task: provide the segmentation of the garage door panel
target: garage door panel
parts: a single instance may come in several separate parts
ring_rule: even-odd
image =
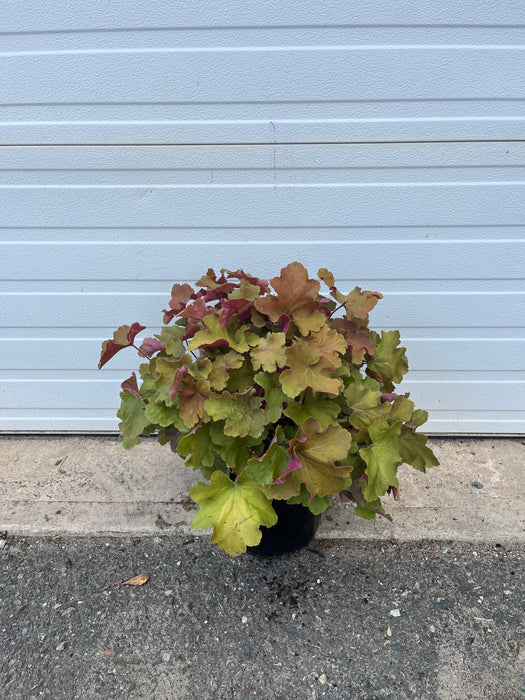
[[[298,257],[315,273],[319,266],[326,266],[339,278],[347,276],[349,268],[372,270],[381,279],[396,274],[399,278],[470,279],[523,277],[525,254],[525,241],[500,241],[461,243],[447,241],[430,243],[423,241],[392,244],[384,242],[361,243],[337,241],[297,244],[267,244],[247,241],[243,244],[223,242],[204,246],[194,241],[179,244],[152,243],[140,244],[55,245],[37,244],[2,244],[0,248],[4,264],[11,279],[102,280],[111,279],[118,264],[123,279],[147,280],[152,277],[169,279],[170,275],[180,277],[181,270],[191,279],[198,279],[207,267],[243,268],[256,271],[261,275],[274,276],[279,268],[274,261],[279,260],[284,265]]]
[[[86,186],[1,186],[0,193],[3,205],[3,226],[8,227],[75,227],[81,220],[86,227],[146,227],[150,226],[249,227],[256,221],[259,226],[277,227],[282,226],[404,226],[501,225],[524,225],[522,201],[525,197],[525,183],[510,180],[496,183],[392,184],[321,183],[306,185],[282,184],[207,186]]]
[[[245,269],[271,279],[285,263],[298,258],[314,274],[321,265],[332,269],[342,290],[358,285],[385,293],[371,317],[372,328],[400,328],[413,372],[401,387],[431,413],[429,432],[518,432],[523,429],[521,391],[523,379],[525,237],[523,212],[525,144],[416,144],[152,148],[140,147],[54,147],[1,149],[0,188],[2,212],[0,248],[4,281],[0,281],[0,399],[0,430],[115,430],[119,384],[139,362],[133,353],[121,353],[101,373],[96,370],[101,344],[119,324],[140,320],[156,332],[174,280],[194,283],[208,266]]]
[[[289,2],[248,3],[224,2],[168,3],[163,9],[134,0],[122,7],[101,2],[47,3],[44,10],[37,2],[3,3],[1,9],[0,63],[5,77],[0,115],[1,143],[109,143],[264,143],[354,141],[401,141],[520,138],[523,132],[524,43],[520,5],[497,7],[492,3],[441,3],[435,8],[406,0],[400,3]]]
[[[100,293],[92,295],[88,293],[70,295],[62,293],[58,295],[0,295],[0,326],[13,328],[39,325],[45,327],[116,327],[122,323],[138,321],[151,328],[157,328],[161,320],[162,310],[168,306],[169,294],[133,294],[119,295]],[[445,325],[461,329],[467,324],[474,326],[506,327],[515,324],[525,328],[525,292],[505,294],[473,293],[450,293],[386,295],[373,312],[371,322],[374,327],[401,327],[420,326],[423,318],[430,327],[438,328]],[[259,274],[265,274],[254,265],[245,268]],[[279,270],[274,268],[273,273],[278,274]],[[201,269],[201,274],[206,268],[205,264]],[[310,271],[315,274],[315,268]]]

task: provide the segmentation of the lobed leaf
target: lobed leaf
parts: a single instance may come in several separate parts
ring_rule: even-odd
[[[412,466],[416,469],[422,472],[426,472],[426,469],[439,465],[439,461],[431,450],[426,445],[428,439],[425,435],[417,433],[407,426],[402,426],[398,441],[399,447],[399,451],[402,461]]]
[[[311,331],[318,331],[326,320],[325,314],[320,310],[317,298],[320,287],[319,281],[310,279],[304,266],[297,262],[293,262],[281,270],[281,275],[270,280],[272,286],[277,293],[277,297],[269,294],[255,301],[255,308],[260,312],[268,316],[272,322],[276,322],[283,316],[292,316],[294,321],[302,335],[306,335]]]
[[[283,414],[288,417],[298,425],[303,425],[308,418],[314,418],[319,424],[322,430],[326,428],[331,424],[337,425],[337,420],[340,410],[340,406],[335,402],[324,397],[322,393],[316,393],[306,392],[302,401],[295,401],[289,402]]]
[[[290,368],[284,370],[280,375],[280,379],[283,390],[288,397],[293,398],[309,387],[313,392],[317,391],[332,394],[338,394],[341,383],[339,379],[332,377],[330,364],[326,362],[325,358],[321,358],[321,351],[311,339],[299,339],[286,349],[287,364]]]
[[[226,435],[244,437],[248,435],[259,438],[268,422],[267,416],[264,410],[260,408],[262,399],[253,395],[253,390],[246,393],[233,395],[226,392],[219,395],[212,395],[205,401],[204,406],[207,413],[215,420],[225,419],[224,431]]]
[[[298,484],[304,483],[307,489],[311,495],[325,496],[339,492],[344,488],[345,482],[351,470],[349,466],[336,466],[335,461],[344,459],[347,455],[352,441],[351,434],[340,426],[329,425],[323,432],[315,419],[311,418],[304,422],[302,429],[305,439],[291,439],[288,452],[290,456],[295,455],[302,466],[291,472],[288,478]]]
[[[397,422],[392,425],[383,420],[379,420],[370,426],[368,430],[372,444],[359,450],[359,454],[367,465],[366,471],[367,483],[362,486],[362,492],[368,503],[385,494],[390,486],[398,487],[397,468],[403,461],[399,453],[399,446],[398,439],[401,429],[401,423]]]
[[[120,392],[121,404],[116,416],[122,420],[119,424],[119,428],[121,435],[124,439],[123,443],[125,448],[129,448],[140,443],[140,437],[150,425],[150,421],[146,418],[144,401],[128,391]]]
[[[371,337],[375,345],[374,357],[367,365],[367,373],[372,373],[372,376],[377,375],[381,378],[384,391],[393,391],[395,383],[401,382],[404,374],[408,371],[408,364],[406,356],[406,349],[398,346],[400,342],[400,333],[396,330],[381,332],[381,338],[375,333],[371,331]]]
[[[198,348],[215,346],[220,345],[228,346],[232,349],[242,353],[250,349],[250,342],[254,344],[258,340],[258,336],[251,334],[245,335],[244,331],[249,327],[245,326],[235,330],[230,326],[222,327],[218,316],[211,314],[205,317],[204,321],[206,328],[197,332],[188,344],[188,350],[194,350]]]
[[[259,338],[256,345],[252,347],[250,352],[253,368],[256,369],[262,368],[265,372],[273,372],[278,368],[282,368],[286,363],[286,349],[285,347],[286,337],[285,333],[272,333],[267,336]]]
[[[243,473],[233,482],[221,472],[217,471],[211,475],[210,484],[199,483],[191,489],[189,496],[199,504],[200,508],[191,525],[198,530],[213,527],[212,543],[216,543],[231,556],[236,556],[246,551],[247,546],[255,546],[261,541],[260,525],[270,527],[277,523],[277,516],[262,485],[250,479]]]

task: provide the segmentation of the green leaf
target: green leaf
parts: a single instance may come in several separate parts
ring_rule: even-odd
[[[402,381],[403,376],[408,370],[408,362],[406,356],[406,349],[398,346],[400,342],[400,333],[396,330],[386,332],[382,331],[380,340],[378,334],[371,332],[371,338],[376,346],[373,359],[368,363],[366,371],[379,375],[383,381],[383,387],[384,391],[391,392],[394,388],[394,384]]]
[[[235,472],[241,471],[246,465],[252,454],[252,448],[257,445],[260,445],[262,438],[255,438],[250,436],[242,437],[235,437],[226,435],[224,431],[224,421],[218,421],[209,423],[210,429],[210,434],[213,444],[213,448],[221,457],[228,466]]]
[[[265,454],[261,459],[252,458],[247,461],[245,470],[248,477],[257,481],[263,484],[268,484],[278,478],[288,465],[290,461],[290,457],[287,453],[286,448],[274,442]]]
[[[403,462],[412,466],[416,469],[422,472],[426,472],[426,469],[439,465],[439,461],[434,454],[431,449],[426,446],[427,440],[428,439],[425,435],[417,433],[407,426],[402,426],[399,438],[399,452]]]
[[[410,419],[410,424],[414,427],[419,427],[425,423],[428,419],[428,412],[424,410],[420,409],[416,409],[413,413]]]
[[[331,424],[337,425],[337,420],[340,410],[340,406],[336,402],[324,397],[322,393],[313,394],[307,391],[302,402],[289,402],[283,414],[288,417],[298,425],[302,425],[310,417],[315,419],[323,430]]]
[[[156,336],[161,342],[165,343],[166,347],[166,354],[175,358],[178,359],[184,355],[185,351],[185,347],[182,341],[185,333],[185,329],[178,326],[163,327],[161,334]]]
[[[283,404],[289,400],[282,390],[278,373],[274,373],[268,374],[264,372],[259,372],[252,377],[256,383],[264,389],[264,400],[266,404],[265,409],[269,423],[275,423],[280,419],[283,412]]]
[[[210,435],[209,424],[202,424],[195,431],[180,438],[178,443],[177,450],[181,457],[186,460],[185,465],[195,470],[208,466],[213,466],[215,459],[212,450],[213,445]]]
[[[121,435],[124,439],[123,444],[126,449],[140,443],[140,437],[150,425],[150,423],[145,414],[145,405],[143,401],[129,392],[125,391],[120,393],[121,405],[116,415],[122,420],[119,424],[119,428]]]
[[[391,420],[405,422],[410,421],[414,410],[414,403],[407,396],[398,396],[394,401],[392,405]]]
[[[168,407],[164,404],[160,403],[148,403],[145,408],[145,415],[150,423],[163,427],[167,427],[172,426],[181,431],[186,431],[186,427],[180,417],[178,407]]]
[[[398,438],[402,424],[398,422],[390,426],[386,421],[381,420],[369,426],[369,434],[373,444],[359,450],[360,455],[367,465],[366,474],[368,478],[368,483],[362,485],[362,492],[368,503],[385,494],[390,485],[398,488],[397,468],[403,461],[398,450]]]
[[[226,419],[224,430],[226,435],[244,437],[248,435],[255,437],[260,437],[268,421],[266,413],[260,407],[262,399],[253,395],[254,391],[252,390],[246,393],[232,395],[226,392],[222,394],[210,396],[204,403],[205,411],[215,420]]]
[[[389,403],[381,403],[382,392],[378,390],[378,383],[368,377],[365,379],[358,371],[354,371],[351,376],[347,387],[344,392],[344,396],[347,402],[348,407],[352,409],[352,412],[348,419],[351,424],[361,430],[366,429],[375,421],[379,419],[386,419],[392,408]]]
[[[311,496],[310,495],[305,485],[303,483],[299,494],[288,499],[286,503],[293,504],[299,504],[308,508],[314,515],[318,515],[324,512],[329,507],[330,503],[328,496],[324,496],[322,497],[317,495]]]
[[[249,478],[243,473],[233,482],[221,472],[215,471],[211,477],[210,484],[199,483],[191,489],[189,496],[201,506],[191,525],[197,529],[206,529],[213,526],[213,534],[210,541],[216,543],[230,555],[236,556],[246,551],[247,546],[255,546],[261,541],[260,525],[270,527],[276,524],[277,516],[265,492],[264,487]]]
[[[243,392],[248,388],[253,386],[254,371],[250,361],[247,357],[240,366],[229,370],[229,374],[226,386],[229,392]]]
[[[219,317],[214,314],[210,314],[204,317],[203,321],[206,326],[204,330],[198,330],[188,344],[188,350],[194,350],[198,348],[219,345],[227,346],[241,353],[248,351],[250,348],[249,342],[255,343],[258,337],[251,334],[245,336],[244,332],[249,326],[236,327],[235,322],[228,323],[226,327],[221,326]]]
[[[388,519],[392,520],[391,516],[387,514],[384,510],[380,499],[378,498],[373,501],[369,502],[366,506],[356,506],[354,511],[356,515],[364,519],[369,520],[375,519],[377,513]]]

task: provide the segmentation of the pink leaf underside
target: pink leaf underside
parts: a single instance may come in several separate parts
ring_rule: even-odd
[[[142,344],[139,349],[144,354],[149,356],[156,352],[166,349],[166,344],[155,338],[145,338]]]
[[[283,314],[280,318],[279,320],[283,321],[284,325],[283,330],[284,333],[287,333],[290,322],[293,320],[293,316],[287,314]]]
[[[131,377],[125,380],[121,385],[122,391],[128,391],[135,396],[141,399],[142,398],[139,392],[137,380],[135,372],[133,372]]]
[[[289,464],[280,476],[272,482],[272,485],[277,484],[282,484],[285,478],[290,472],[303,466],[295,453],[293,453]]]
[[[167,390],[173,400],[179,389],[181,383],[188,373],[188,367],[184,365],[184,366],[176,370],[173,383],[167,388]]]

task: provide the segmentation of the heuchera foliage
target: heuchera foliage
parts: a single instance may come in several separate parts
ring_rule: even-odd
[[[356,504],[355,514],[371,520],[377,513],[389,518],[380,500],[387,492],[398,498],[397,468],[404,462],[423,472],[439,462],[426,444],[427,438],[415,430],[427,420],[427,412],[415,408],[408,394],[396,394],[395,388],[409,368],[398,330],[376,333],[368,328],[369,313],[383,295],[355,288],[346,296],[336,288],[333,275],[324,268],[317,274],[329,291],[320,294],[321,286],[299,262],[292,262],[268,283],[241,271],[222,270],[218,278],[211,268],[197,283],[198,291],[186,284],[174,284],[161,333],[136,345],[135,338],[145,328],[138,323],[118,328],[113,339],[103,343],[99,368],[124,347],[134,347],[145,361],[139,368],[140,380],[134,374],[123,382],[119,415],[124,448],[140,444],[141,436],[157,433],[160,444],[169,443],[191,469],[200,469],[208,483],[200,482],[189,493],[201,507],[192,524],[196,528],[213,527],[212,540],[234,557],[260,541],[260,525],[271,526],[278,521],[271,500],[280,499],[304,505],[317,514],[325,510],[333,493]]]

